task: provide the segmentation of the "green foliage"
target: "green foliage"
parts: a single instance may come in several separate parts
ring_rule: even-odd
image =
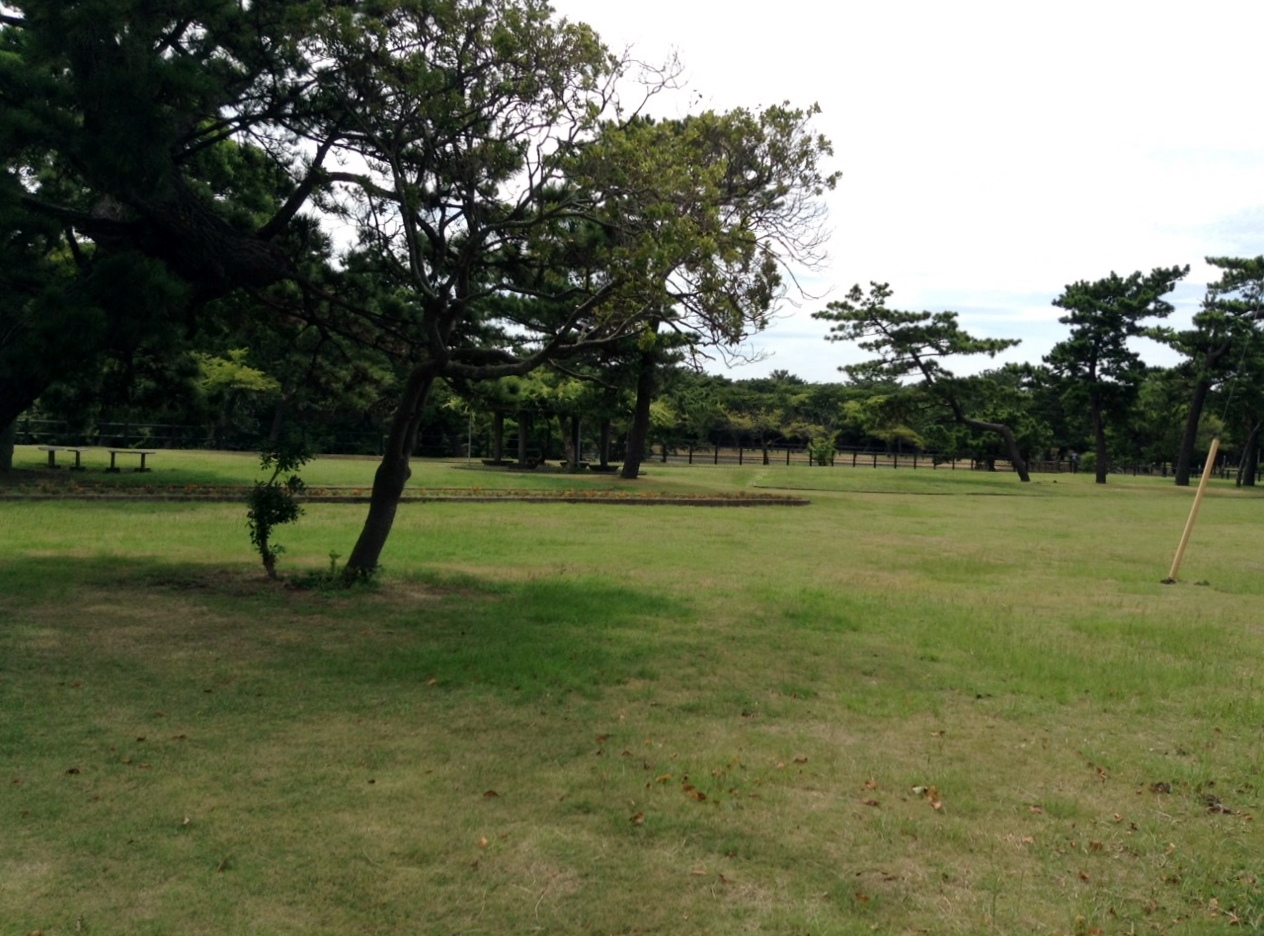
[[[813,438],[809,445],[808,450],[811,463],[818,466],[829,466],[833,464],[836,454],[836,450],[833,436],[828,434],[822,434]]]
[[[298,474],[291,474],[283,483],[279,479],[282,474],[294,472],[312,457],[301,444],[291,443],[260,454],[260,467],[273,472],[266,482],[256,481],[247,498],[247,522],[251,541],[260,557],[269,578],[276,579],[276,561],[285,548],[271,539],[276,526],[296,521],[303,512],[295,497],[305,486]]]
[[[1098,483],[1105,483],[1108,469],[1107,426],[1122,420],[1133,402],[1145,370],[1137,353],[1128,344],[1129,339],[1148,334],[1147,319],[1167,317],[1174,308],[1164,298],[1189,271],[1188,267],[1154,268],[1148,275],[1138,271],[1125,278],[1114,274],[1094,282],[1082,281],[1069,285],[1052,303],[1068,311],[1058,321],[1071,327],[1070,337],[1055,345],[1045,360],[1064,382],[1063,398],[1070,407],[1078,407],[1089,414],[1097,457],[1095,468]]]

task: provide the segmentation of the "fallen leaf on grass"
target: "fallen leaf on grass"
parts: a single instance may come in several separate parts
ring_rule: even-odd
[[[485,791],[483,795],[484,798],[494,798],[499,797],[500,794],[497,791],[488,789],[490,790]]]
[[[68,775],[77,775],[81,773],[80,769],[77,767],[71,767],[64,772]]]
[[[489,843],[487,837],[479,837],[477,844],[479,848],[485,848]]]
[[[670,782],[673,778],[671,774],[662,774],[655,779],[655,782],[661,784],[665,783]]]
[[[794,763],[802,765],[808,763],[808,758],[802,755],[794,757]]]
[[[873,807],[877,807],[880,805],[878,800],[874,799],[867,799],[862,801],[862,804],[868,806]]]
[[[1029,805],[1029,811],[1034,814],[1043,814],[1044,812],[1043,808],[1039,805]]]
[[[633,824],[642,825],[645,821],[645,816],[643,811],[638,811],[635,815],[631,817],[629,821]]]

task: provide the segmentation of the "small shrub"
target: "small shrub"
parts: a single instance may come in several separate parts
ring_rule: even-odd
[[[836,450],[833,440],[827,437],[814,439],[808,446],[808,452],[812,464],[819,466],[829,466],[833,464],[836,454]]]
[[[294,497],[305,488],[301,478],[295,473],[283,482],[278,481],[282,474],[294,471],[312,457],[304,448],[297,447],[286,451],[261,452],[261,469],[272,469],[272,475],[267,482],[256,482],[247,499],[247,523],[252,544],[259,553],[269,578],[277,579],[276,562],[284,547],[272,540],[273,531],[278,525],[296,521],[302,513],[302,509]]]

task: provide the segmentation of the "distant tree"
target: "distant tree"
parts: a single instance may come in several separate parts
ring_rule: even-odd
[[[1147,320],[1167,317],[1173,307],[1163,299],[1190,270],[1186,267],[1156,268],[1146,275],[1138,271],[1124,279],[1115,274],[1093,282],[1082,281],[1069,285],[1052,303],[1069,312],[1058,321],[1071,327],[1070,337],[1056,345],[1044,359],[1065,382],[1068,401],[1088,410],[1095,446],[1095,470],[1097,483],[1105,485],[1109,468],[1107,422],[1124,419],[1145,370],[1139,355],[1128,346],[1128,340],[1147,334]]]
[[[1188,487],[1200,419],[1210,391],[1218,383],[1229,380],[1262,380],[1264,373],[1244,374],[1237,371],[1237,365],[1244,360],[1248,344],[1257,338],[1258,323],[1264,316],[1264,255],[1251,259],[1207,257],[1206,262],[1222,271],[1220,278],[1209,285],[1200,310],[1193,318],[1194,329],[1184,331],[1156,330],[1156,336],[1188,357],[1192,391],[1174,469],[1175,485]]]
[[[833,302],[812,317],[833,323],[826,340],[856,342],[861,348],[879,354],[875,360],[839,368],[849,374],[875,380],[900,380],[910,376],[920,377],[924,390],[947,409],[957,423],[979,430],[996,433],[1003,439],[1009,460],[1023,482],[1030,480],[1026,464],[1010,427],[1003,423],[970,415],[963,404],[962,381],[945,368],[942,361],[948,357],[984,354],[990,357],[1020,342],[1010,339],[981,339],[973,337],[959,328],[955,312],[908,312],[886,308],[886,301],[893,294],[886,283],[871,283],[869,294],[865,294],[859,285],[853,286],[844,300]]]

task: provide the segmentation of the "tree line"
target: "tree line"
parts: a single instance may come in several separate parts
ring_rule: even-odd
[[[646,105],[679,78],[674,60],[651,66],[608,49],[587,25],[558,18],[544,0],[13,0],[0,6],[0,418],[10,449],[17,419],[32,412],[75,420],[136,419],[204,423],[223,437],[250,423],[285,464],[319,432],[350,425],[385,437],[364,527],[345,567],[352,579],[376,569],[424,429],[487,415],[495,439],[510,425],[526,446],[532,419],[557,418],[571,463],[580,460],[585,425],[597,428],[603,460],[622,437],[622,474],[634,478],[654,434],[703,439],[721,431],[801,440],[823,452],[854,431],[950,450],[994,436],[1021,474],[1033,452],[1092,442],[1102,482],[1110,459],[1159,442],[1166,428],[1139,429],[1136,415],[1181,397],[1188,420],[1177,469],[1189,473],[1202,409],[1230,384],[1242,387],[1225,411],[1246,452],[1258,441],[1250,386],[1261,261],[1214,260],[1224,272],[1188,333],[1165,333],[1156,325],[1179,268],[1071,286],[1060,300],[1072,335],[1042,364],[959,379],[943,363],[949,355],[994,354],[1006,343],[970,338],[948,313],[895,313],[881,284],[819,311],[835,340],[859,341],[877,356],[838,385],[804,385],[788,376],[728,384],[695,373],[699,360],[731,353],[768,324],[800,271],[821,263],[825,238],[823,195],[837,185],[830,142],[811,128],[817,108],[784,104],[655,120]],[[1164,376],[1129,356],[1125,338],[1147,329],[1183,352],[1188,363]]]

